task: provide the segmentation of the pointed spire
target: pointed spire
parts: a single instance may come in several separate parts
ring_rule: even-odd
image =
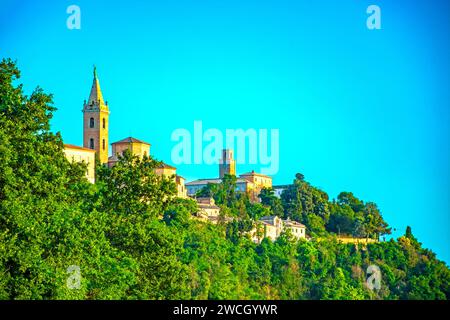
[[[91,106],[93,104],[99,106],[100,109],[107,109],[107,107],[104,101],[100,86],[99,80],[97,74],[97,69],[95,65],[94,64],[93,72],[94,80],[93,78],[93,83],[91,89],[89,98],[87,106]]]

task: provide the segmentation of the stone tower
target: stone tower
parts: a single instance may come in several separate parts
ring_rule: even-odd
[[[224,149],[222,152],[222,158],[220,159],[219,166],[219,178],[223,178],[225,174],[232,175],[236,176],[236,165],[235,161],[233,157],[233,150],[228,149]]]
[[[94,77],[92,87],[90,93],[89,100],[84,102],[83,111],[83,147],[92,149],[96,151],[96,154],[101,163],[106,164],[108,163],[108,137],[109,115],[109,109],[103,98],[95,66],[94,67]]]

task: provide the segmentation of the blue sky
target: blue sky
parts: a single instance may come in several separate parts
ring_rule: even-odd
[[[205,129],[266,128],[280,130],[280,171],[273,179],[276,184],[290,183],[296,172],[302,172],[312,184],[321,188],[333,198],[341,191],[351,191],[364,200],[377,202],[389,224],[398,230],[393,236],[399,236],[409,224],[423,244],[438,253],[439,258],[450,261],[449,138],[449,83],[450,77],[449,50],[450,10],[448,1],[319,0],[315,1],[252,0],[84,1],[0,1],[0,56],[17,59],[27,93],[39,85],[52,94],[58,110],[52,122],[53,129],[61,132],[66,143],[82,145],[82,103],[88,96],[92,78],[92,65],[96,63],[104,97],[110,105],[110,142],[130,135],[152,143],[152,155],[169,163],[174,142],[169,139],[176,128],[192,130],[194,120],[202,120]],[[188,179],[217,176],[217,166],[197,165],[179,165],[179,173]],[[372,3],[381,7],[382,30],[368,30],[366,26],[366,9]],[[81,30],[68,30],[66,7],[76,3],[81,9]],[[237,171],[260,170],[259,166],[241,165]]]

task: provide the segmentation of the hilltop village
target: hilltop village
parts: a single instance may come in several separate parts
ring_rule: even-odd
[[[96,68],[94,67],[93,81],[88,100],[83,103],[83,146],[64,144],[64,151],[68,161],[83,162],[87,164],[86,177],[91,183],[95,183],[95,162],[96,156],[103,165],[112,167],[119,161],[119,157],[127,150],[133,155],[140,158],[150,156],[151,144],[133,137],[128,137],[111,143],[113,153],[109,156],[109,123],[110,109],[102,94]],[[198,192],[210,184],[220,184],[225,175],[236,176],[236,191],[248,194],[250,201],[259,202],[259,194],[263,188],[273,188],[278,198],[286,186],[273,186],[271,177],[253,171],[237,175],[236,166],[233,150],[225,149],[222,153],[219,163],[219,176],[214,178],[201,179],[185,183],[185,179],[177,173],[177,168],[162,162],[160,166],[155,169],[155,174],[172,179],[177,189],[177,198],[192,198],[197,202],[199,210],[195,218],[217,224],[221,216],[220,209],[215,203],[213,198],[207,197],[197,197]],[[289,220],[283,220],[276,216],[266,216],[259,219],[250,233],[252,240],[257,243],[261,242],[263,238],[277,239],[284,230],[288,229],[296,239],[306,238],[306,228],[303,224]],[[232,218],[223,217],[227,222]]]

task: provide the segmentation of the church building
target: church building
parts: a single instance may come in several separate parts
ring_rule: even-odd
[[[111,168],[119,161],[119,157],[123,154],[125,150],[129,150],[132,155],[142,158],[150,155],[151,144],[132,137],[128,137],[119,141],[112,143],[112,153],[109,157],[109,118],[110,112],[108,102],[104,100],[97,74],[96,68],[94,66],[93,81],[90,92],[89,99],[84,101],[82,112],[83,112],[83,147],[65,144],[64,149],[66,157],[69,161],[83,162],[87,164],[87,168],[86,177],[91,183],[95,183],[95,157],[97,157],[101,163]],[[176,185],[177,189],[177,197],[187,198],[185,184],[185,179],[176,173],[176,168],[163,163],[164,164],[154,169],[157,175],[172,179]]]

